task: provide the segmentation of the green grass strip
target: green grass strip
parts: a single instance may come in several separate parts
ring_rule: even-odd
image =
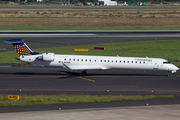
[[[163,58],[168,60],[171,61],[177,62],[175,65],[180,66],[180,62],[179,64],[178,61],[178,56],[180,59],[180,40],[159,40],[157,41],[148,41],[130,42],[110,43],[96,44],[88,45],[72,46],[58,47],[48,48],[36,49],[32,50],[41,53],[47,53],[49,52],[57,54],[82,55],[87,55],[106,56],[116,56],[118,55],[122,57],[144,57],[148,56],[150,58]],[[0,53],[0,60],[1,58],[0,64],[20,64],[25,63],[15,59],[16,56],[17,58],[17,53],[14,51],[9,51],[11,52],[6,52]],[[89,49],[89,52],[76,52],[75,53],[74,48],[83,49]],[[104,47],[107,49],[105,50],[94,50],[94,47]],[[109,42],[111,42],[111,38],[109,38]]]
[[[105,102],[121,101],[138,100],[143,100],[160,99],[165,99],[176,98],[173,96],[166,96],[154,95],[142,96],[138,95],[136,96],[132,96],[114,95],[68,95],[64,94],[62,95],[20,95],[20,97],[19,101],[9,100],[8,99],[8,95],[0,95],[0,107],[5,106],[16,106],[33,105],[39,105],[56,104],[64,104],[81,103],[88,103]]]
[[[110,27],[102,27],[90,26],[92,27],[84,26],[2,26],[1,25],[0,30],[180,30],[180,26],[126,26]]]

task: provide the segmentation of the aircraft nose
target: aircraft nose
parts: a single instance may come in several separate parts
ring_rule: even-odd
[[[176,66],[176,70],[179,70],[178,66],[177,68]]]
[[[172,64],[169,66],[169,70],[175,71],[179,70],[179,68]]]
[[[179,68],[174,65],[172,67],[173,70],[179,70]]]

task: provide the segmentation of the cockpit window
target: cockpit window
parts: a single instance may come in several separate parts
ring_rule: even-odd
[[[163,62],[163,64],[172,64],[170,62],[166,61],[167,62]]]

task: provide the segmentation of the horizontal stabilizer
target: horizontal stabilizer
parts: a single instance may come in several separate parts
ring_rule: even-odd
[[[24,42],[20,39],[11,39],[13,40],[8,40],[5,42],[2,43],[9,44],[17,43],[21,43]]]

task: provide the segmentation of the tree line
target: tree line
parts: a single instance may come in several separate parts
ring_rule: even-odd
[[[111,1],[116,1],[120,3],[125,2],[146,2],[157,3],[158,5],[158,3],[173,2],[180,2],[180,0],[113,0]],[[77,1],[84,2],[95,2],[95,0],[43,0],[43,2],[52,1],[50,2],[55,1],[53,2],[57,1],[56,2],[66,1],[73,2],[71,1],[75,1],[79,2]],[[15,1],[13,2],[21,1],[25,1],[23,0],[0,0],[1,1]],[[28,0],[26,1],[34,2],[37,0]]]

